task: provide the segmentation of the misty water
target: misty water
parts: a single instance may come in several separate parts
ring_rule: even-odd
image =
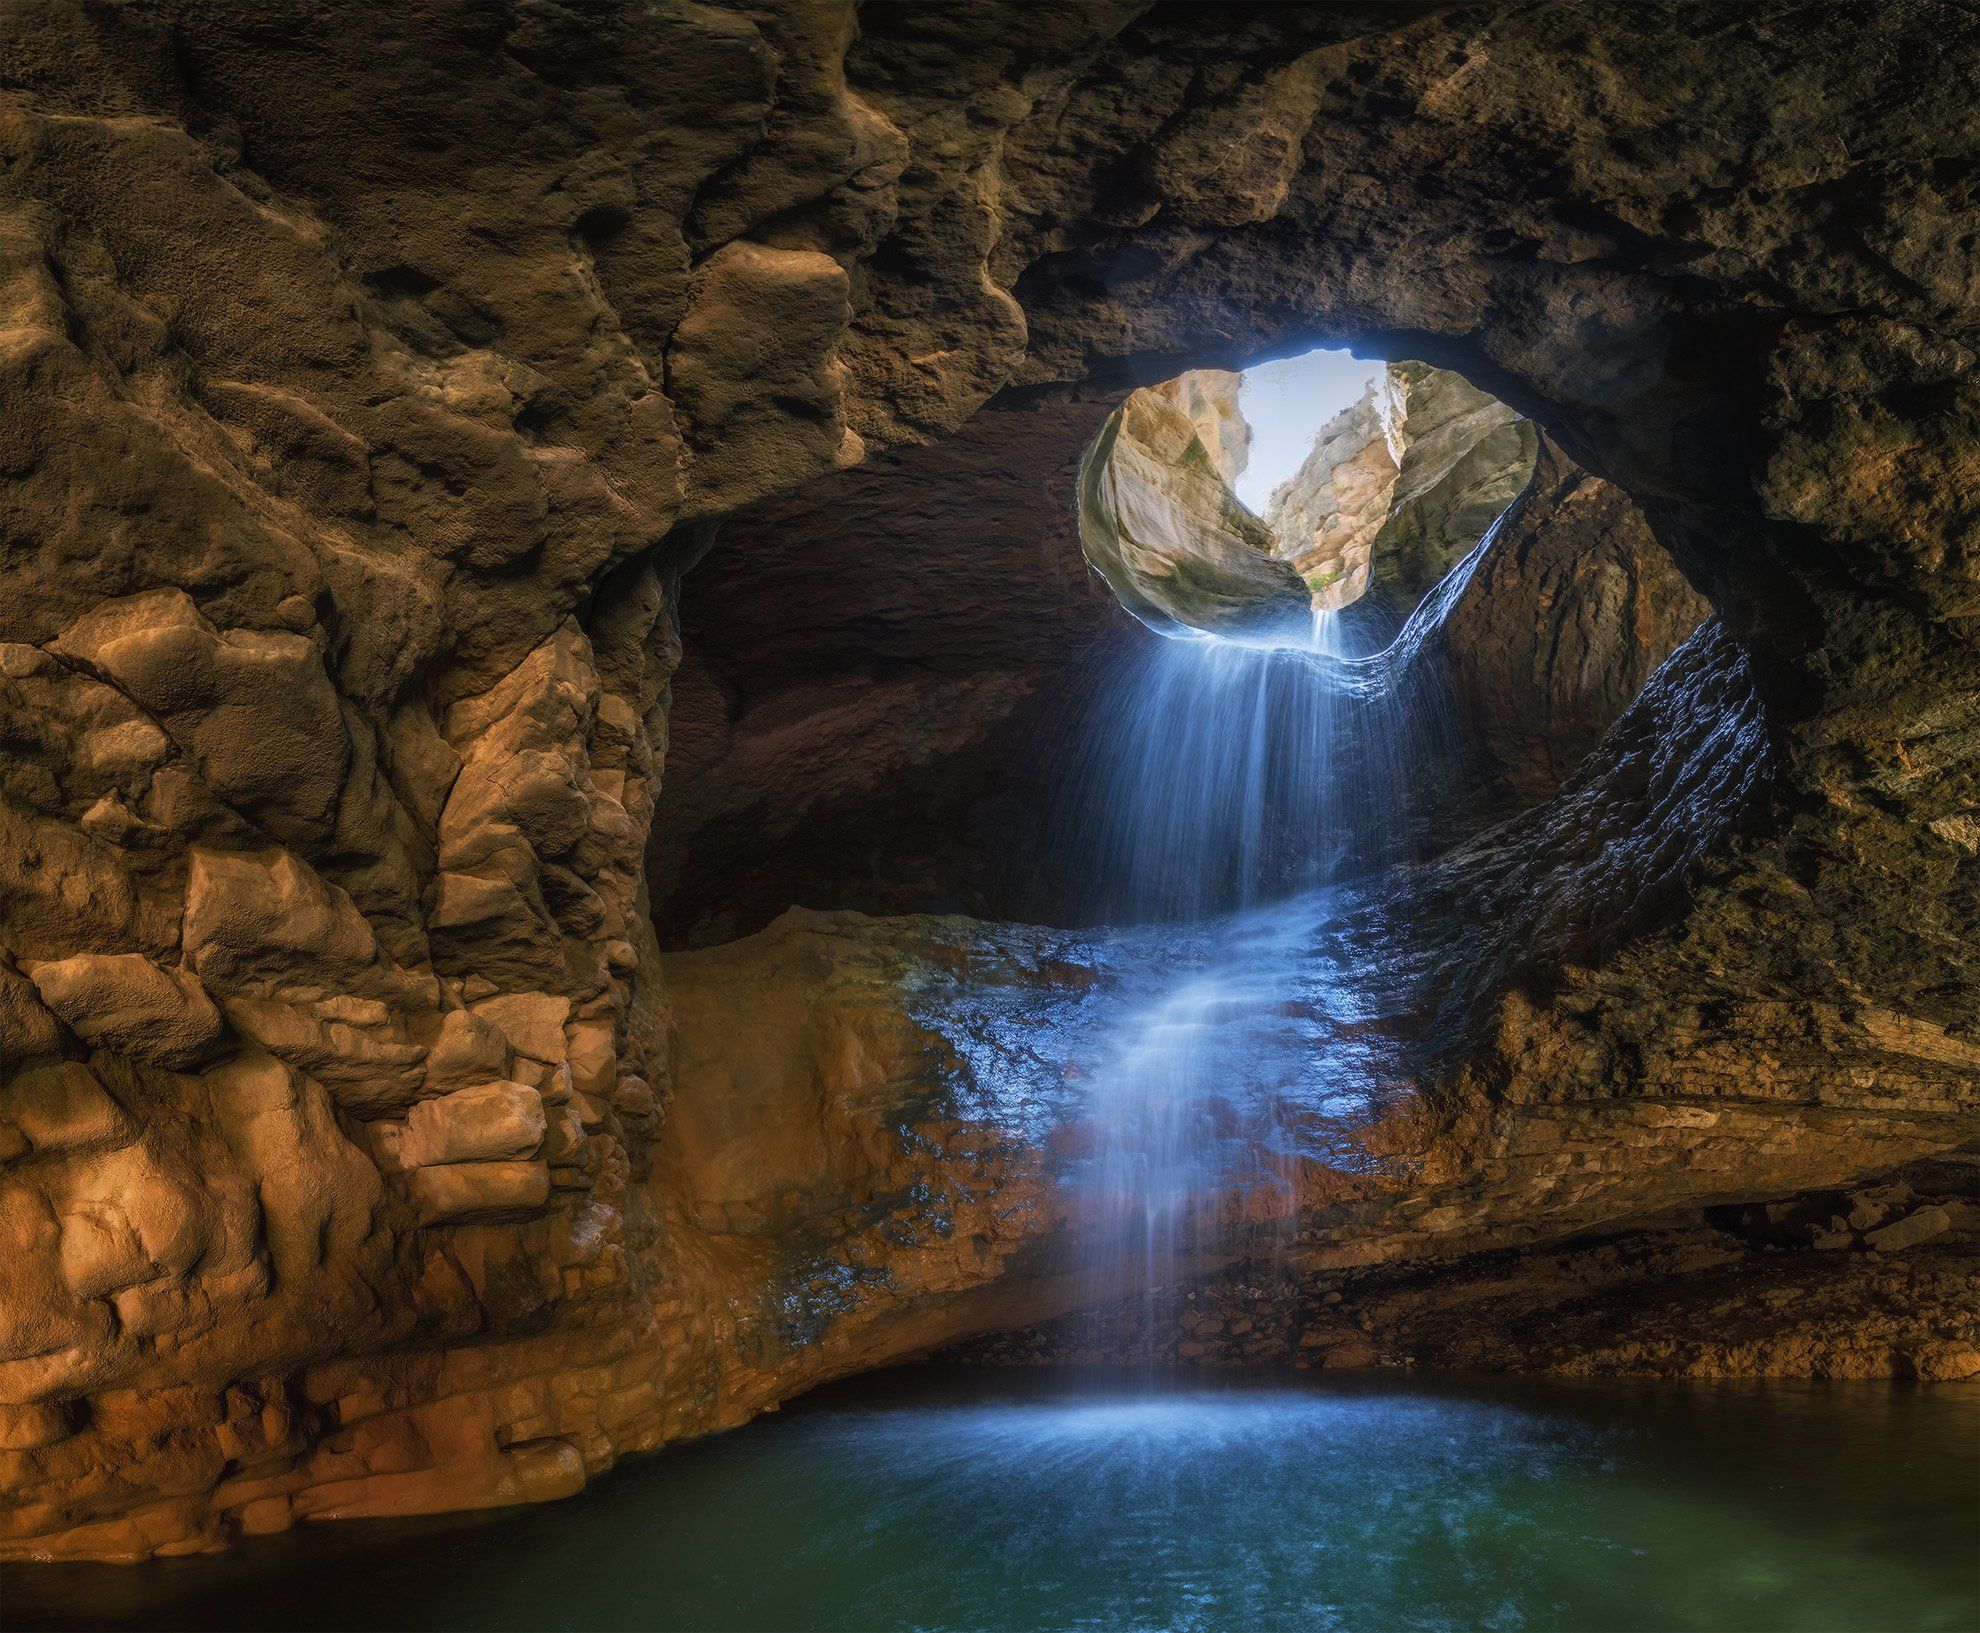
[[[4,1584],[8,1628],[595,1630],[1201,1630],[1768,1630],[1966,1630],[1980,1602],[1972,1517],[1980,1404],[1973,1391],[1866,1384],[1648,1384],[1366,1376],[1125,1390],[1111,1377],[1066,1380],[1028,1372],[932,1372],[882,1374],[823,1391],[747,1428],[632,1462],[575,1499],[511,1514],[311,1527],[213,1558],[118,1566],[10,1568]]]
[[[1480,546],[1392,640],[1347,612],[1316,611],[1309,630],[1252,642],[1152,630],[1101,688],[1070,783],[1070,843],[1113,920],[1124,956],[1145,958],[1152,927],[1169,926],[1188,951],[1154,990],[1124,1004],[1103,1033],[1087,1106],[1095,1153],[1075,1180],[1097,1225],[1085,1283],[1089,1305],[1134,1305],[1152,1357],[1189,1267],[1220,1250],[1267,1258],[1294,1227],[1293,1165],[1300,1156],[1332,1158],[1307,1135],[1317,1126],[1348,1132],[1378,1116],[1401,1063],[1376,1061],[1350,1034],[1368,1020],[1408,1010],[1410,994],[1395,985],[1403,950],[1363,931],[1357,957],[1330,956],[1326,943],[1351,902],[1366,921],[1369,895],[1358,887],[1409,855],[1414,831],[1453,773],[1455,748],[1440,670],[1424,660],[1426,641],[1474,569]]]

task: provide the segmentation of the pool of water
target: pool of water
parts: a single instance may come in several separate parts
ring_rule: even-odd
[[[492,1516],[322,1526],[250,1544],[227,1556],[125,1567],[8,1567],[7,1628],[302,1629],[1385,1629],[1968,1629],[1980,1624],[1980,1394],[1961,1386],[1576,1384],[1386,1376],[1125,1390],[1104,1377],[930,1371],[885,1374],[819,1393],[775,1418],[624,1466],[574,1501]]]

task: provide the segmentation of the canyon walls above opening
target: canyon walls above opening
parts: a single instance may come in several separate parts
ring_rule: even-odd
[[[9,1552],[127,1557],[208,1547],[310,1518],[442,1510],[566,1494],[622,1453],[739,1420],[817,1380],[1064,1309],[1031,1253],[1053,1216],[984,1202],[1038,1180],[1039,1147],[980,1135],[927,1071],[928,1030],[884,995],[926,968],[1073,1001],[1091,983],[1059,933],[933,921],[786,920],[768,942],[687,955],[673,1024],[659,944],[739,933],[834,876],[873,908],[1023,906],[985,867],[1009,828],[1017,872],[1049,721],[1094,648],[1138,634],[1086,574],[1071,529],[1078,454],[1130,388],[1345,339],[1458,373],[1548,438],[1523,516],[1586,528],[1587,550],[1508,552],[1502,571],[1571,577],[1640,521],[1717,616],[1576,766],[1530,697],[1493,747],[1526,812],[1440,862],[1420,901],[1427,920],[1491,913],[1492,945],[1460,984],[1466,1046],[1424,1095],[1416,1177],[1313,1204],[1316,1252],[1497,1250],[1627,1217],[1857,1183],[1971,1139],[1980,861],[1975,169],[1967,110],[1980,26],[1967,6],[1386,4],[1005,6],[83,3],[15,0],[0,49],[5,619],[0,800],[0,1468]],[[782,1082],[836,1118],[825,1168],[780,1185],[762,1093]],[[752,1062],[707,1056],[726,968],[745,1007],[782,994]],[[1533,627],[1475,634],[1506,674],[1542,639]],[[709,890],[679,875],[764,869],[788,841],[802,867]],[[1940,1331],[1914,1345],[1928,1369],[1966,1352]],[[669,731],[678,739],[685,811],[670,814]]]

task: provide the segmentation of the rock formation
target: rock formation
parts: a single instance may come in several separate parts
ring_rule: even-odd
[[[1980,662],[1973,647],[1977,397],[1970,92],[1980,25],[1963,5],[1266,7],[1230,14],[1122,0],[1049,7],[420,4],[394,8],[15,0],[1,41],[5,600],[0,791],[0,1543],[9,1554],[127,1557],[205,1549],[308,1519],[460,1508],[565,1495],[621,1454],[736,1420],[824,1377],[1063,1312],[982,1186],[1024,1188],[1045,1159],[944,1100],[898,980],[911,957],[1008,971],[1030,1000],[1083,980],[1046,932],[918,920],[805,928],[663,964],[650,910],[681,887],[648,873],[684,604],[747,599],[765,560],[791,573],[783,600],[713,616],[752,637],[683,691],[682,729],[770,765],[718,787],[664,851],[669,868],[716,866],[694,839],[795,785],[848,845],[903,763],[961,806],[931,742],[1036,759],[1030,715],[1110,612],[1083,586],[1064,625],[1026,620],[1070,559],[1017,522],[986,544],[967,518],[1048,511],[1094,427],[1132,386],[1349,337],[1462,374],[1630,499],[1716,616],[1549,802],[1438,864],[1420,911],[1493,926],[1434,1023],[1447,1052],[1396,1114],[1426,1164],[1314,1218],[1315,1256],[1510,1251],[1663,1211],[1846,1196],[1974,1136]],[[947,511],[867,532],[787,531],[948,471]],[[828,1145],[779,1188],[789,1135],[735,1118],[777,1083]],[[798,662],[804,629],[849,631],[818,672],[857,678],[833,703],[752,650]],[[932,669],[906,627],[946,597],[970,639]],[[1882,1248],[1808,1248],[1795,1276],[1821,1278]],[[1951,1331],[1904,1342],[1941,1374],[1964,1368]],[[782,1330],[751,1323],[769,1287],[802,1291]],[[791,1279],[818,1242],[844,1274]],[[1030,460],[994,456],[1025,413]],[[757,1067],[724,1061],[744,1015]]]
[[[1324,425],[1301,468],[1274,492],[1265,519],[1280,552],[1301,572],[1319,607],[1335,609],[1370,598],[1389,629],[1397,628],[1431,588],[1475,545],[1531,479],[1536,451],[1536,433],[1520,415],[1451,372],[1412,362],[1389,363],[1381,379],[1358,401]]]
[[[1197,370],[1165,385],[1135,391],[1105,424],[1082,463],[1079,491],[1079,528],[1083,551],[1126,608],[1158,630],[1233,635],[1299,630],[1309,621],[1307,596],[1297,575],[1278,557],[1273,531],[1242,504],[1233,489],[1246,439],[1235,433],[1244,424],[1236,405],[1238,375]]]
[[[1574,468],[1552,443],[1544,443],[1530,487],[1508,511],[1497,536],[1449,613],[1442,631],[1454,692],[1471,741],[1515,794],[1528,804],[1551,794],[1591,750],[1652,674],[1709,613],[1709,605],[1684,580],[1636,507],[1613,486]]]

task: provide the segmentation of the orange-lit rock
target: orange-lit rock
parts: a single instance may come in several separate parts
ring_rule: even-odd
[[[476,1506],[566,1493],[620,1455],[739,1421],[821,1378],[1061,1311],[1042,1147],[939,1111],[899,977],[959,940],[1029,1004],[1078,990],[1042,930],[786,924],[702,975],[662,963],[653,905],[717,939],[821,891],[898,907],[996,896],[985,858],[1037,856],[1054,699],[1117,627],[1067,544],[1072,469],[1095,429],[1133,387],[1342,337],[1388,336],[1520,412],[1629,500],[1719,618],[1544,805],[1452,854],[1425,881],[1447,995],[1422,1021],[1457,1040],[1414,1114],[1375,1131],[1424,1173],[1314,1192],[1313,1270],[1542,1247],[1541,1233],[1858,1184],[1971,1137],[1975,1064],[1972,480],[1971,179],[1944,141],[1969,123],[1971,41],[1939,6],[1742,8],[1730,29],[1685,9],[1262,7],[604,7],[596,15],[448,0],[324,13],[283,0],[115,7],[23,0],[0,38],[4,604],[0,670],[0,1547],[10,1556],[137,1558],[209,1548],[315,1517]],[[397,1164],[417,1105],[495,1082],[535,1090],[546,1111],[540,1154]],[[92,1009],[39,969],[123,958],[198,979],[226,1024],[198,1053],[156,1007]],[[682,783],[668,783],[669,688],[695,595],[708,598],[709,661],[682,672]],[[1887,1369],[1960,1376],[1973,1345],[1952,1325],[1883,1347]],[[1886,1256],[1808,1249],[1792,1279],[1842,1288]],[[1667,1322],[1746,1319],[1731,1297],[1675,1300]],[[1817,1353],[1788,1332],[1767,1365],[1812,1370]],[[756,1074],[720,1074],[741,1025]],[[1888,1257],[1926,1266],[1952,1229]]]

